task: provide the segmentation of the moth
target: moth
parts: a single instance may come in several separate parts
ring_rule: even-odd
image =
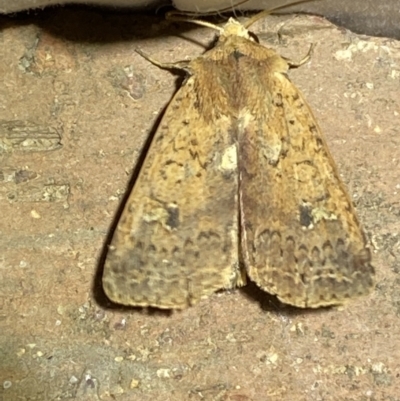
[[[212,49],[195,59],[171,64],[159,63],[146,56],[153,63],[163,68],[181,69],[187,74],[186,80],[171,101],[160,123],[112,238],[104,266],[103,287],[109,299],[119,304],[180,310],[191,305],[221,289],[230,289],[244,285],[249,279],[284,303],[304,308],[314,308],[344,303],[349,299],[369,293],[373,287],[374,271],[367,242],[351,200],[340,178],[321,131],[303,95],[288,78],[287,72],[293,65],[273,50],[260,45],[247,27],[231,17],[223,28],[205,23],[219,31],[218,41]]]

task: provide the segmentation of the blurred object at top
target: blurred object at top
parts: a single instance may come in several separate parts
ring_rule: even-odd
[[[285,8],[282,12],[303,12],[323,16],[337,25],[342,26],[354,32],[375,36],[385,36],[400,39],[400,0],[320,0]],[[194,12],[201,14],[211,11],[224,10],[238,2],[230,0],[173,0],[172,2],[159,0],[12,0],[0,0],[0,12],[5,14],[20,11],[38,8],[43,8],[50,5],[57,5],[70,3],[123,8],[131,8],[135,10],[147,9],[151,8],[155,9],[161,5],[172,4],[179,10]],[[240,10],[257,10],[270,9],[285,4],[290,4],[292,0],[250,0],[234,8]]]

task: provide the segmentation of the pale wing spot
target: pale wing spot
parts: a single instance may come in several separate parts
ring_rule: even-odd
[[[224,153],[222,154],[221,161],[219,167],[220,170],[224,172],[228,172],[233,171],[237,169],[237,148],[236,144],[234,144],[225,149]]]
[[[157,222],[155,221],[164,222],[166,221],[168,217],[168,213],[167,212],[164,208],[160,207],[151,210],[144,214],[143,215],[143,219],[146,223]]]
[[[316,223],[322,220],[338,220],[338,219],[337,215],[331,212],[330,212],[324,208],[319,208],[319,207],[312,209],[312,211],[311,211],[314,223]]]
[[[303,230],[309,230],[314,229],[317,223],[323,220],[339,220],[336,214],[327,210],[326,208],[322,207],[313,207],[313,203],[303,201],[299,207],[298,215],[298,219],[300,223]]]
[[[157,222],[161,224],[161,226],[168,230],[176,229],[180,223],[179,208],[177,204],[173,202],[168,203],[167,205],[163,206],[161,202],[154,201],[154,200],[149,199],[145,206],[145,210],[142,216],[143,221],[147,223],[153,223]]]

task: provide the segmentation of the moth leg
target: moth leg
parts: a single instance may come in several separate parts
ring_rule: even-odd
[[[151,63],[157,66],[162,69],[173,70],[181,70],[188,71],[188,67],[191,61],[192,60],[184,60],[171,63],[166,63],[160,62],[154,59],[150,56],[143,52],[139,49],[135,49],[136,52]]]
[[[309,61],[312,55],[313,51],[315,47],[315,44],[311,44],[309,49],[306,55],[299,61],[293,61],[288,59],[284,57],[282,57],[288,64],[290,69],[297,68],[301,66]]]
[[[284,36],[282,32],[283,28],[290,23],[295,19],[299,17],[298,16],[297,14],[287,20],[282,22],[278,28],[277,31],[277,35],[279,44],[282,44],[283,42],[283,36]]]

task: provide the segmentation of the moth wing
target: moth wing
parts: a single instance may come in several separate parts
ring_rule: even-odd
[[[202,78],[195,74],[189,78],[170,103],[160,124],[114,233],[104,267],[103,287],[108,297],[114,302],[127,305],[166,308],[184,308],[219,289],[234,287],[238,281],[238,203],[237,147],[229,132],[230,119],[225,115],[217,116],[218,104],[198,93],[201,79],[207,80],[206,73]],[[200,104],[202,100],[207,101],[209,110]]]
[[[350,298],[368,293],[373,285],[374,270],[364,234],[357,219],[353,205],[339,176],[322,134],[311,111],[299,90],[289,80],[285,74],[269,69],[260,63],[254,66],[257,70],[245,75],[258,76],[262,84],[253,80],[245,81],[249,93],[265,92],[256,100],[246,99],[249,106],[242,114],[244,130],[239,137],[240,192],[242,252],[245,266],[250,279],[267,292],[277,295],[282,302],[299,307],[318,307],[341,303]],[[250,114],[246,110],[253,110]]]

